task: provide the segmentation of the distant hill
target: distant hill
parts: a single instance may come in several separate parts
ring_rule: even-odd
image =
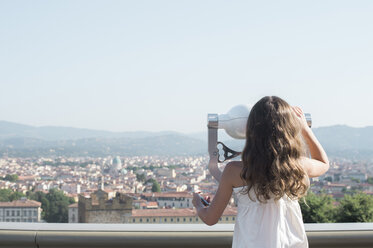
[[[0,140],[11,138],[32,138],[52,141],[63,140],[73,140],[91,138],[98,138],[96,137],[105,138],[141,138],[158,136],[162,135],[177,134],[176,132],[167,131],[163,132],[148,132],[144,131],[130,132],[115,132],[99,130],[85,129],[81,128],[49,126],[37,127],[10,122],[4,121],[0,121]]]
[[[373,126],[371,126],[360,128],[356,128],[343,125],[336,125],[334,126],[315,128],[314,132],[320,142],[325,148],[328,153],[332,156],[337,157],[343,157],[353,159],[368,159],[373,160]]]
[[[362,128],[357,128],[341,125],[322,127],[314,129],[314,133],[318,138],[321,143],[325,146],[337,150],[348,150],[353,149],[351,150],[358,149],[356,150],[373,149],[373,126],[366,127]]]
[[[30,138],[12,138],[0,141],[0,154],[7,154],[8,156],[23,157],[50,156],[88,156],[93,157],[115,155],[129,156],[150,155],[163,155],[167,156],[186,155],[203,155],[207,149],[204,142],[202,141],[179,135],[163,135],[161,136],[152,136],[145,138],[88,138],[73,140],[45,141],[45,140]]]
[[[2,121],[0,121],[0,154],[6,154],[10,156],[28,157],[61,155],[70,156],[97,156],[120,155],[126,156],[135,155],[167,155],[171,156],[180,155],[198,155],[207,154],[207,131],[190,134],[185,134],[174,132],[114,132],[76,128],[66,127],[37,127]],[[315,134],[318,138],[330,157],[341,157],[355,159],[373,159],[373,126],[362,128],[356,128],[340,125],[335,126],[323,127],[313,129]],[[219,130],[219,140],[224,142],[229,147],[236,150],[242,150],[244,144],[244,140],[235,140],[230,138],[223,130]]]

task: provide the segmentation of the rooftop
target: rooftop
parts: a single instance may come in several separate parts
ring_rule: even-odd
[[[160,197],[177,198],[183,197],[186,198],[193,198],[193,195],[189,192],[156,192],[152,193],[142,193],[140,194],[146,197]]]
[[[74,203],[72,204],[71,204],[67,207],[72,208],[78,208],[78,203]]]
[[[17,200],[10,202],[0,202],[0,207],[41,207],[41,203],[33,200],[23,199],[19,200]]]

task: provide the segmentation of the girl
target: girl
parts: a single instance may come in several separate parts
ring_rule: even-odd
[[[198,216],[208,225],[213,225],[217,223],[228,203],[233,192],[237,195],[238,203],[238,209],[234,231],[232,247],[272,248],[277,247],[308,247],[307,237],[305,231],[298,199],[306,194],[309,184],[309,177],[317,177],[325,173],[329,167],[329,163],[326,153],[308,126],[302,110],[298,107],[292,107],[279,97],[269,96],[263,98],[254,105],[248,118],[246,130],[246,143],[242,155],[242,161],[235,161],[228,163],[223,172],[209,168],[213,175],[219,182],[217,193],[208,207],[203,205],[198,194],[194,193],[193,203],[197,210]],[[307,157],[306,145],[312,158]]]

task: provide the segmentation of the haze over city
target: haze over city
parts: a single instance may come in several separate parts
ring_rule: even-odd
[[[253,104],[264,95],[277,95],[312,114],[315,127],[342,124],[356,127],[373,126],[373,115],[367,115],[371,110],[373,54],[372,14],[373,1],[327,1],[317,3],[293,1],[280,2],[214,1],[72,1],[55,2],[34,1],[0,1],[0,107],[0,120],[38,126],[66,126],[115,131],[133,131],[137,130],[154,131],[169,130],[183,132],[198,132],[206,129],[206,113],[226,113],[232,106],[243,103]]]

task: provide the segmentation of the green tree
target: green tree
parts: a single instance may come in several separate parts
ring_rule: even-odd
[[[146,179],[145,174],[136,174],[136,178],[138,182],[144,182]]]
[[[325,181],[332,182],[332,180],[333,180],[331,176],[327,176],[329,177],[324,178]]]
[[[341,200],[337,210],[336,221],[339,222],[373,222],[373,197],[369,195],[362,193],[358,193],[353,195],[345,195],[343,199]]]
[[[156,181],[155,179],[151,178],[147,180],[146,180],[145,184],[150,183],[154,184]]]
[[[68,223],[68,205],[69,205],[75,202],[73,198],[70,198],[64,195],[62,191],[55,189],[51,189],[47,194],[40,192],[27,192],[28,198],[42,203],[41,207],[43,210],[42,214],[42,218],[46,221],[52,223]]]
[[[152,188],[152,192],[161,192],[161,189],[159,184],[156,180],[155,182],[153,182]]]
[[[9,201],[13,201],[21,199],[21,197],[24,197],[25,195],[23,193],[16,191],[12,193],[9,198]]]
[[[6,202],[10,201],[9,198],[10,200],[10,196],[13,192],[12,190],[8,189],[0,189],[0,201],[2,202]]]
[[[133,166],[128,166],[127,169],[128,171],[133,170],[131,171],[135,172],[140,168]]]
[[[8,174],[2,179],[8,181],[13,182],[17,181],[19,179],[18,175],[14,174]]]
[[[26,194],[27,198],[33,200],[37,201],[42,203],[41,207],[43,211],[42,210],[41,217],[43,219],[45,219],[45,215],[49,208],[49,201],[46,197],[46,195],[45,193],[40,191],[34,192],[28,191]]]
[[[309,192],[305,198],[303,198],[299,201],[302,212],[303,218],[304,223],[319,223],[334,222],[334,215],[335,209],[333,206],[333,198],[325,194],[317,195],[311,192]]]
[[[368,177],[367,179],[367,183],[372,184],[373,184],[373,178],[372,177]]]
[[[15,191],[13,191],[10,189],[0,189],[0,202],[7,202],[11,201],[18,200],[22,197],[25,196],[23,193]]]
[[[73,198],[70,198],[64,195],[65,194],[61,191],[56,189],[51,189],[47,195],[46,194],[46,198],[49,202],[49,205],[47,210],[45,214],[45,219],[47,222],[58,223],[67,223],[68,221],[68,205],[69,205],[75,202]]]

